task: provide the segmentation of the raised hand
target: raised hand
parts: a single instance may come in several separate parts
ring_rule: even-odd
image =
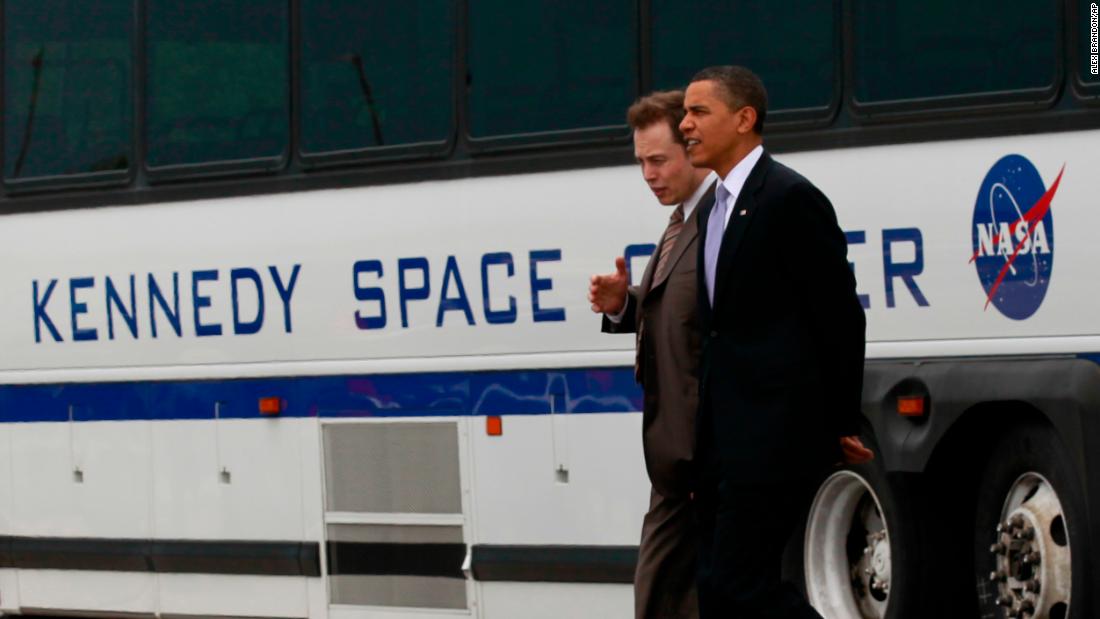
[[[622,256],[615,259],[616,272],[600,275],[592,275],[590,279],[590,287],[588,297],[593,312],[610,314],[614,315],[622,311],[627,296],[628,280],[625,260]]]

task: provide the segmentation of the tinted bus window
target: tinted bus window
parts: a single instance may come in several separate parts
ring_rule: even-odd
[[[520,2],[497,0],[470,0],[469,89],[469,132],[474,138],[619,125],[625,125],[625,109],[636,96],[636,72],[637,22],[635,2],[627,0],[527,0]]]
[[[97,2],[52,0],[9,0],[4,3],[4,65],[5,178],[11,179],[88,173],[127,169],[131,156],[132,90],[132,2],[115,0]]]
[[[864,103],[1040,89],[1051,86],[1057,73],[1059,50],[1057,44],[1060,11],[1055,0],[1025,0],[957,2],[950,0],[930,0],[926,2],[880,2],[872,0],[855,0],[853,9],[855,99]]]
[[[1079,0],[1079,7],[1077,20],[1079,29],[1079,48],[1074,55],[1079,67],[1078,74],[1082,82],[1089,84],[1100,85],[1100,3],[1096,0]]]
[[[301,4],[303,40],[301,94],[302,105],[301,136],[304,152],[326,152],[446,140],[451,131],[454,48],[454,9],[448,0],[413,0],[384,3],[356,0],[317,0]]]
[[[288,32],[288,2],[265,0],[189,0],[185,2],[152,1],[148,3],[147,55],[147,163],[151,167],[273,157],[285,153],[289,133]]]
[[[695,72],[709,65],[743,65],[761,76],[769,96],[769,110],[784,110],[826,107],[833,101],[837,66],[836,41],[836,13],[833,0],[799,0],[781,3],[758,0],[734,3],[727,0],[652,0],[652,54],[654,87],[658,89],[684,88]]]

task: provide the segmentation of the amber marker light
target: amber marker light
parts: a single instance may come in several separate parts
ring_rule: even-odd
[[[924,417],[926,409],[926,400],[925,396],[899,396],[897,402],[897,411],[900,416],[909,417]]]
[[[259,411],[261,415],[268,416],[274,416],[278,415],[283,411],[284,405],[282,398],[278,397],[264,397],[259,399]]]
[[[486,431],[488,436],[501,436],[503,431],[502,422],[502,418],[499,416],[486,416]]]

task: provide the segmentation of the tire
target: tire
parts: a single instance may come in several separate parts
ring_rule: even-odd
[[[918,521],[919,489],[915,476],[885,474],[880,456],[866,465],[843,468],[825,479],[820,486],[808,514],[801,546],[802,583],[808,600],[827,619],[927,619],[922,601],[929,596],[924,589]],[[863,441],[879,454],[878,449],[865,437]]]
[[[974,550],[974,573],[980,616],[1001,619],[1015,615],[1009,609],[1031,608],[1032,612],[1022,616],[1058,619],[1085,619],[1090,616],[1093,601],[1088,586],[1088,562],[1091,552],[1087,544],[1085,509],[1081,486],[1061,442],[1053,430],[1043,426],[1030,425],[1013,428],[998,441],[985,468],[977,496]],[[1028,583],[1038,583],[1038,592],[1026,589]]]

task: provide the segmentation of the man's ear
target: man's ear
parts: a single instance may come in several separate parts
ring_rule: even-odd
[[[748,106],[743,106],[738,112],[738,122],[737,129],[738,133],[745,134],[752,132],[757,120],[757,114],[755,108]]]

